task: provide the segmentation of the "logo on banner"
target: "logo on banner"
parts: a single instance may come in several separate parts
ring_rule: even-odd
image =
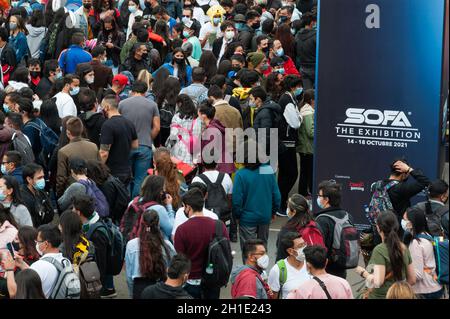
[[[349,182],[349,186],[351,191],[360,191],[364,192],[365,191],[364,182]]]
[[[367,108],[347,108],[345,112],[346,117],[343,123],[338,123],[335,128],[336,132],[338,138],[346,139],[348,144],[402,148],[407,148],[410,143],[417,143],[421,138],[421,133],[418,128],[414,127],[410,118],[411,113],[395,110],[386,110]]]

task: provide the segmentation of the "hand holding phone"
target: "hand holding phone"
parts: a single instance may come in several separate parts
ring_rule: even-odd
[[[15,258],[15,251],[13,245],[13,243],[12,242],[8,242],[6,246],[11,255],[14,260]]]

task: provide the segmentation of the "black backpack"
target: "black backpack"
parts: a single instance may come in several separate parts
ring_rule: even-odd
[[[115,196],[113,205],[110,208],[110,215],[114,223],[119,224],[127,208],[130,201],[130,194],[128,190],[124,185],[117,177],[111,176],[111,181],[114,187],[115,191]]]
[[[207,186],[208,196],[205,203],[205,208],[206,208],[214,212],[223,222],[228,221],[231,217],[231,209],[229,205],[228,197],[222,184],[225,174],[220,171],[216,181],[213,184],[205,174],[201,174],[198,176]]]
[[[167,103],[164,103],[162,107],[161,107],[159,111],[160,115],[160,126],[163,128],[170,128],[170,126],[172,122],[173,117],[175,113],[175,108]]]
[[[14,132],[11,140],[10,149],[16,151],[20,153],[22,157],[22,166],[35,162],[35,159],[34,154],[32,148],[24,134],[18,131]]]
[[[211,241],[208,248],[208,256],[202,278],[202,286],[209,287],[221,287],[227,285],[232,269],[233,263],[233,259],[231,251],[230,241],[223,234],[223,222],[217,220],[215,224],[215,232],[214,237]]]
[[[437,209],[433,212],[431,205],[432,204],[428,201],[426,202],[425,203],[425,214],[429,230],[431,235],[434,236],[441,236],[444,231],[443,227],[442,226],[442,217],[449,212],[449,208],[445,206],[442,206]]]

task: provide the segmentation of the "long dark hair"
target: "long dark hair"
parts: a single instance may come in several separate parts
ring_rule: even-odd
[[[4,222],[7,221],[13,226],[17,229],[18,229],[18,225],[10,211],[10,209],[3,206],[4,205],[0,203],[0,225],[3,225]]]
[[[212,51],[206,51],[202,53],[202,54],[199,61],[199,67],[203,67],[205,71],[206,77],[206,86],[209,87],[209,85],[211,78],[217,74],[217,60]]]
[[[397,216],[391,211],[385,211],[380,213],[376,221],[376,223],[379,229],[384,235],[384,243],[387,247],[390,263],[393,272],[394,278],[397,282],[403,280],[403,271],[405,264],[404,265],[403,255],[405,250],[400,239],[398,235],[399,224],[398,223]]]
[[[311,214],[307,200],[303,196],[299,194],[293,194],[289,199],[287,205],[291,211],[295,211],[295,215],[286,223],[285,227],[289,229],[296,230],[301,229],[307,225],[313,220],[313,216]]]
[[[176,165],[172,161],[168,154],[161,154],[155,161],[155,167],[158,172],[158,175],[164,177],[165,187],[166,191],[172,196],[173,200],[172,204],[174,208],[178,207],[180,203],[180,196],[179,194],[180,190],[180,186],[178,178],[178,171]]]
[[[275,38],[280,41],[284,50],[285,54],[286,55],[292,58],[295,57],[295,39],[291,32],[290,26],[287,24],[283,24],[278,27],[276,31]]]
[[[45,26],[44,19],[44,14],[42,10],[33,10],[33,11],[30,18],[30,23],[33,27],[37,27],[36,28]]]
[[[103,2],[105,1],[101,0],[93,0],[92,5],[93,8],[96,15],[98,15],[102,12]],[[115,9],[114,2],[115,1],[109,0],[108,1],[110,7],[109,10],[113,10]]]
[[[30,269],[25,269],[21,271],[16,275],[16,280],[17,290],[16,294],[15,299],[46,299],[44,292],[43,294],[42,284],[41,280],[38,274],[35,270],[28,268]]]
[[[21,245],[21,249],[25,260],[39,260],[40,256],[36,249],[35,239],[37,241],[38,231],[34,227],[28,226],[21,226],[18,231],[18,238]]]
[[[195,118],[197,113],[197,109],[194,103],[190,97],[188,95],[184,94],[180,94],[177,98],[176,102],[178,106],[178,111],[181,119],[193,119]]]
[[[82,223],[80,218],[74,211],[68,210],[61,215],[59,223],[61,227],[62,231],[61,230],[62,236],[62,240],[64,244],[63,255],[67,258],[72,261],[76,246],[80,242],[80,238],[82,233]]]
[[[5,175],[1,177],[4,181],[7,189],[12,189],[13,191],[11,195],[12,197],[12,204],[16,206],[20,205],[18,204],[23,204],[23,202],[21,197],[20,186],[16,178],[12,176],[6,175]]]
[[[115,18],[114,18],[110,16],[106,16],[102,21],[102,31],[103,35],[107,35],[111,34],[113,40],[117,39],[119,32],[119,28]],[[112,30],[106,30],[105,27],[105,23],[110,23],[112,26]]]
[[[161,203],[161,195],[164,189],[164,185],[165,179],[163,176],[155,175],[149,175],[144,181],[142,184],[141,189],[141,195],[143,202],[147,202],[154,201],[160,203]]]
[[[153,79],[152,86],[152,91],[158,102],[159,97],[162,95],[163,89],[165,86],[166,80],[169,78],[170,74],[167,68],[160,68]]]
[[[40,108],[40,117],[48,127],[49,127],[58,135],[60,135],[61,131],[61,120],[59,116],[58,115],[58,111],[56,103],[56,98],[52,98],[50,99],[44,100]]]
[[[161,93],[161,95],[157,95],[157,103],[159,108],[161,108],[162,107],[164,102],[167,101],[167,104],[172,107],[175,107],[177,97],[181,89],[180,82],[176,77],[170,76],[169,76],[165,83]]]
[[[183,50],[180,48],[175,48],[173,51],[173,59],[172,63],[173,65],[177,65],[178,69],[178,76],[180,83],[183,87],[186,86],[187,86],[187,73],[186,68],[187,70],[186,61],[186,57],[184,54]],[[176,53],[180,53],[179,52],[183,53],[185,63],[177,64],[175,63],[174,58]]]
[[[167,276],[166,268],[166,264],[164,261],[163,250],[164,248],[166,258],[170,258],[170,253],[165,243],[159,227],[159,216],[157,212],[153,210],[150,210],[143,213],[142,218],[142,225],[139,237],[140,252],[139,261],[141,276],[155,280],[165,280]]]
[[[430,233],[427,222],[425,214],[421,209],[415,207],[411,207],[406,210],[406,215],[408,219],[412,226],[412,231],[405,233],[404,241],[405,245],[409,246],[411,242],[415,239],[420,240],[417,236],[423,233]]]
[[[110,175],[110,171],[107,165],[100,161],[96,160],[89,160],[85,163],[87,163],[87,177],[95,182],[97,186],[100,186],[104,184],[108,179]]]
[[[282,84],[278,85],[277,84],[279,73],[275,72],[271,72],[267,77],[266,86],[266,92],[270,95],[271,99],[272,100],[277,103],[282,93],[282,89],[281,85]]]

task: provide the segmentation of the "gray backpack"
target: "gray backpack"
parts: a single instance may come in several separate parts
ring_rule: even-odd
[[[81,291],[80,282],[79,278],[75,272],[71,263],[67,258],[62,258],[60,261],[52,257],[45,257],[40,260],[44,260],[50,263],[56,268],[58,272],[58,276],[56,281],[52,289],[49,299],[80,299],[80,295]]]

